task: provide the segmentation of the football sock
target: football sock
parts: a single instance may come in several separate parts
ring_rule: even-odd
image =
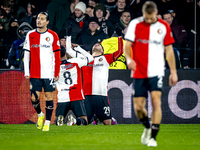
[[[150,128],[150,124],[149,119],[148,117],[145,117],[141,119],[140,118],[140,122],[142,122],[144,126],[148,129]]]
[[[49,120],[50,122],[52,114],[53,110],[53,100],[49,101],[46,101],[46,120]]]
[[[76,118],[76,124],[79,125],[87,125],[87,121],[83,118]]]
[[[31,100],[33,106],[37,113],[38,114],[40,114],[41,113],[40,102],[38,98],[36,101],[33,101]]]
[[[40,117],[44,116],[43,115],[43,112],[41,111],[42,112],[37,115]]]
[[[47,125],[50,126],[50,120],[45,120],[45,124],[43,125]]]
[[[159,126],[161,125],[158,124],[152,124],[152,133],[151,138],[154,138],[156,141],[156,137],[157,135],[159,130]]]

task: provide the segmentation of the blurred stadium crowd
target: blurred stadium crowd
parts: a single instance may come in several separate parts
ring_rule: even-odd
[[[19,62],[22,61],[23,49],[22,50],[25,35],[30,30],[36,28],[36,22],[37,14],[42,11],[48,12],[49,16],[49,23],[48,28],[53,30],[59,35],[60,43],[62,46],[66,47],[66,37],[69,33],[68,30],[71,26],[73,31],[69,31],[72,37],[72,43],[77,43],[87,51],[91,52],[91,47],[96,43],[112,37],[120,36],[124,37],[125,32],[128,25],[131,20],[142,15],[142,5],[148,0],[26,0],[28,1],[20,0],[1,0],[0,3],[1,6],[0,11],[0,69],[12,69],[21,68]],[[158,10],[158,16],[166,21],[170,24],[175,42],[173,45],[176,59],[176,65],[177,69],[185,69],[194,68],[194,57],[196,57],[196,68],[200,68],[200,23],[199,25],[200,17],[200,0],[152,0],[157,4]],[[196,46],[196,56],[193,53]],[[166,68],[168,67],[166,63]]]

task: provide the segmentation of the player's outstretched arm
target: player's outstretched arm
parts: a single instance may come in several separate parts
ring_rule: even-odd
[[[73,48],[75,49],[75,50],[79,52],[85,57],[88,59],[88,63],[92,62],[94,60],[93,56],[79,46]]]
[[[125,40],[124,52],[127,64],[128,68],[128,69],[133,70],[137,69],[136,68],[136,63],[135,62],[131,57],[130,46],[131,48],[132,42],[131,41]]]
[[[76,52],[72,49],[71,44],[71,36],[67,36],[66,41],[66,52],[73,58],[77,57],[76,56]]]
[[[25,50],[24,57],[24,71],[26,79],[29,79],[30,74],[29,69],[30,56],[30,52]]]
[[[177,83],[178,79],[176,68],[174,53],[172,46],[173,45],[169,45],[165,47],[166,51],[166,56],[170,69],[169,84],[171,86],[173,86]]]
[[[114,52],[114,61],[116,61],[123,53],[123,40],[121,36],[119,37],[118,38],[118,51]]]

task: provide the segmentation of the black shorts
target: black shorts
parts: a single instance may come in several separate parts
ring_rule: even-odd
[[[111,119],[111,116],[110,107],[108,103],[108,99],[107,96],[90,95],[86,95],[84,101],[87,114],[88,121],[91,121],[92,118],[95,113],[97,117],[101,122],[108,119]]]
[[[137,79],[133,79],[133,88],[135,92],[134,93],[134,97],[146,97],[147,99],[148,95],[148,91],[161,91],[162,93],[163,81],[163,76],[159,77],[157,76],[155,77],[149,78]]]
[[[34,78],[30,78],[30,90],[33,91],[37,91],[41,92],[42,91],[42,87],[44,88],[44,92],[51,92],[55,91],[55,85],[54,80],[53,78],[49,79],[42,79]]]
[[[57,103],[56,112],[56,117],[58,117],[60,115],[64,116],[65,118],[69,110],[72,110],[75,116],[78,117],[83,116],[87,116],[83,100],[77,100],[79,101],[65,102]]]

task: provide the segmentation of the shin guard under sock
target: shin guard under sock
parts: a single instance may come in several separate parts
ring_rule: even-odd
[[[46,120],[51,120],[51,118],[53,110],[53,100],[49,101],[46,101]]]

